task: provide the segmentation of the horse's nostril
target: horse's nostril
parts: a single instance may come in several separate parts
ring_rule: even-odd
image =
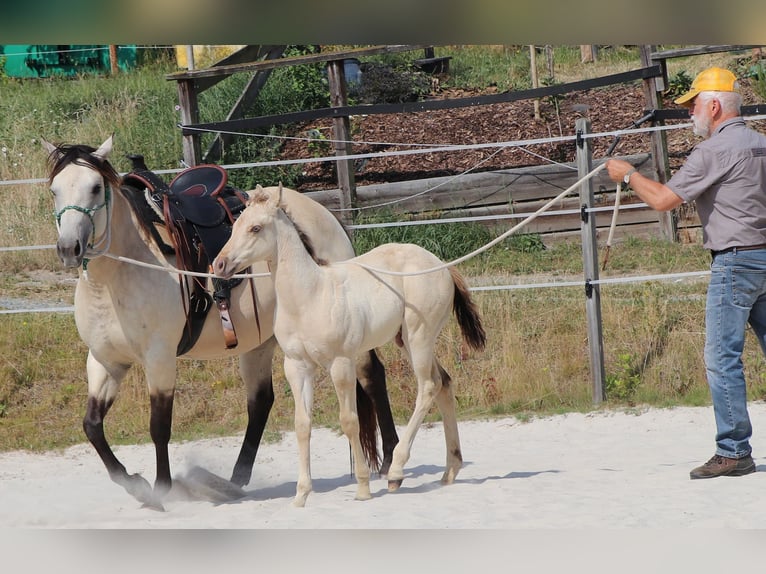
[[[79,241],[78,241],[75,247],[74,252],[76,257],[79,257],[81,252],[81,245]]]

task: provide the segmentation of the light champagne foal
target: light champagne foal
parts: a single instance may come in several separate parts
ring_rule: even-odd
[[[452,483],[462,465],[453,389],[450,377],[435,357],[435,341],[454,310],[465,341],[473,349],[484,349],[485,337],[479,314],[459,273],[453,267],[423,274],[397,275],[371,271],[365,267],[408,273],[432,269],[443,264],[434,254],[414,244],[386,244],[345,262],[320,265],[311,256],[305,238],[281,205],[281,187],[256,188],[232,231],[232,235],[212,265],[219,277],[229,277],[258,261],[267,261],[274,281],[276,300],[274,333],[285,355],[284,367],[295,401],[295,427],[299,452],[299,475],[294,505],[303,507],[312,487],[310,469],[310,441],[313,388],[319,366],[327,370],[334,384],[340,405],[340,425],[351,444],[358,486],[356,499],[370,499],[369,471],[360,449],[355,396],[354,358],[359,354],[395,339],[411,363],[418,385],[415,409],[396,448],[388,475],[389,490],[397,490],[404,477],[403,467],[409,458],[415,434],[435,400],[443,418],[447,455],[443,483]]]

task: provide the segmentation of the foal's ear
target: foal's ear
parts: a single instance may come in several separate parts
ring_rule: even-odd
[[[112,151],[114,134],[112,134],[104,141],[94,153],[93,155],[97,156],[103,159],[106,159]]]

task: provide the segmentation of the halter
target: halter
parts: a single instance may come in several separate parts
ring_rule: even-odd
[[[111,239],[111,220],[112,212],[111,207],[112,203],[111,198],[111,185],[105,184],[105,198],[104,202],[94,207],[88,208],[77,205],[68,205],[57,211],[53,211],[56,219],[57,231],[60,231],[60,223],[62,215],[69,210],[80,212],[87,216],[91,222],[92,230],[91,242],[86,247],[85,256],[83,259],[83,268],[87,268],[87,263],[89,259],[103,255],[109,250]],[[96,226],[95,225],[94,217],[97,212],[106,207],[107,220],[105,232],[101,238],[97,241],[95,235]]]

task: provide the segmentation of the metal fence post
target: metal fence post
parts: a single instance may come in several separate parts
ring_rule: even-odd
[[[580,192],[581,212],[581,231],[586,303],[587,326],[594,404],[600,404],[605,399],[605,384],[600,292],[600,286],[591,282],[599,280],[598,256],[595,215],[589,211],[594,203],[592,179],[590,178],[581,184]],[[576,161],[579,179],[585,176],[592,170],[592,153],[589,140],[583,137],[590,132],[590,121],[586,118],[581,118],[576,121]]]

